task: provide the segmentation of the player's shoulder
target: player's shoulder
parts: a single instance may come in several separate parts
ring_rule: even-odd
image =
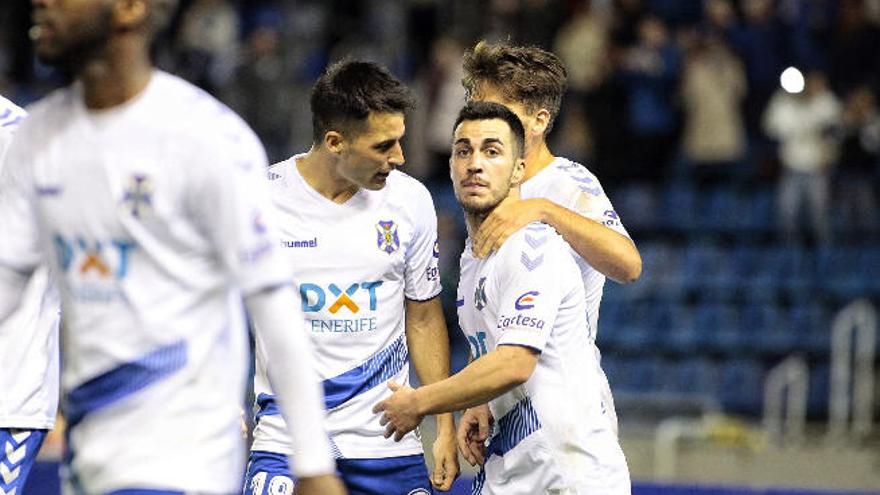
[[[565,242],[553,227],[539,222],[532,222],[511,235],[498,250],[497,254],[500,262],[506,264],[522,265],[530,271],[537,267],[545,260],[553,260],[560,257],[568,257]]]
[[[241,117],[227,106],[204,90],[177,76],[158,70],[154,72],[155,97],[149,104],[155,106],[155,113],[165,116],[162,120],[176,131],[185,133],[189,136],[204,136],[211,139],[221,138],[217,145],[225,143],[234,146],[248,145],[260,142],[255,133]]]
[[[271,188],[283,188],[291,184],[298,173],[296,169],[296,160],[300,157],[305,155],[299,154],[275,163],[269,166],[267,170],[267,178]]]
[[[420,208],[429,208],[433,210],[433,199],[427,187],[421,182],[415,178],[405,173],[394,169],[388,177],[384,191],[388,196],[390,200],[402,206],[416,206]]]
[[[576,190],[594,195],[603,195],[604,192],[597,176],[585,166],[579,163],[569,159],[557,156],[544,172],[549,176],[546,182],[557,186],[565,186],[567,189]]]
[[[17,126],[27,114],[25,110],[10,100],[0,95],[0,129],[8,129]]]

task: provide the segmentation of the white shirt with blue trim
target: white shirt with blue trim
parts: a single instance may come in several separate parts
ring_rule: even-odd
[[[339,458],[380,458],[419,454],[423,449],[416,431],[399,442],[384,438],[379,414],[372,413],[372,406],[391,394],[386,381],[408,382],[409,370],[405,333],[405,299],[424,301],[437,296],[440,291],[435,210],[430,194],[420,182],[399,171],[391,172],[384,188],[375,191],[362,189],[341,205],[322,196],[304,181],[296,166],[298,155],[270,167],[269,176],[281,236],[279,244],[294,268],[294,281],[300,293],[306,329],[310,331],[318,373],[323,381],[328,415],[327,427]],[[265,371],[272,364],[258,351],[255,383],[257,423],[252,450],[288,454],[287,437],[282,417],[278,413]]]
[[[501,345],[519,345],[539,351],[540,355],[535,371],[524,384],[490,401],[489,406],[496,423],[494,432],[488,443],[486,463],[476,482],[476,493],[499,494],[565,493],[614,495],[631,493],[628,469],[603,398],[603,379],[593,341],[588,332],[582,281],[571,257],[567,255],[568,247],[553,229],[543,224],[533,223],[511,236],[498,251],[483,259],[473,258],[469,242],[461,258],[461,275],[457,299],[459,323],[470,344],[472,356],[477,359]]]
[[[9,318],[0,325],[0,362],[4,371],[0,375],[0,428],[33,429],[50,429],[54,427],[59,395],[58,352],[59,295],[54,285],[49,283],[49,274],[47,266],[42,266],[31,276],[21,300],[21,305]],[[15,130],[27,115],[25,111],[4,97],[0,96],[0,172],[3,167],[3,158],[12,141]]]
[[[147,87],[128,103],[101,112],[86,109],[78,84],[58,91],[32,106],[8,153],[2,180],[0,206],[0,268],[27,274],[48,256],[63,302],[62,363],[63,409],[69,424],[68,482],[86,493],[104,493],[123,488],[148,488],[197,493],[239,492],[245,452],[238,419],[246,381],[247,343],[241,296],[289,282],[289,270],[279,253],[276,234],[264,222],[271,210],[265,177],[266,157],[258,138],[239,117],[205,92],[170,74],[155,70]]]

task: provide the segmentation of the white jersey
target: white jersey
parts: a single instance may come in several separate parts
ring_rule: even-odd
[[[247,347],[241,295],[290,282],[289,269],[278,255],[277,236],[263,221],[270,212],[265,176],[266,156],[256,136],[236,115],[206,93],[175,76],[155,70],[147,87],[131,101],[103,112],[86,110],[78,84],[56,92],[32,107],[7,156],[0,207],[0,266],[25,273],[48,254],[63,302],[62,362],[63,411],[69,424],[69,483],[88,493],[104,493],[123,488],[142,487],[198,493],[231,493],[239,491],[245,454],[238,421],[246,377]]]
[[[469,241],[461,258],[461,275],[457,300],[459,323],[471,346],[472,356],[477,359],[501,345],[520,345],[540,351],[540,356],[534,372],[524,384],[490,401],[489,406],[495,421],[495,431],[488,444],[484,468],[477,479],[475,493],[504,494],[560,493],[618,495],[631,493],[628,469],[603,398],[603,379],[593,341],[585,330],[587,323],[583,285],[564,241],[549,226],[533,223],[511,236],[497,252],[484,259],[473,258]]]
[[[520,186],[521,199],[545,198],[559,205],[567,208],[585,217],[600,223],[625,236],[629,236],[597,178],[583,166],[559,156],[554,161]],[[605,276],[590,265],[569,246],[570,252],[580,270],[585,292],[588,321],[587,330],[592,339],[596,339],[599,311],[605,280]]]
[[[43,266],[32,275],[25,290],[20,307],[0,326],[0,361],[3,365],[0,371],[0,428],[37,429],[52,429],[54,425],[58,402],[58,342],[59,300],[57,291],[49,281],[48,267]],[[10,101],[0,96],[0,170],[1,172],[5,153],[11,143],[14,131],[27,113]]]
[[[384,188],[376,191],[361,189],[344,204],[338,204],[322,196],[304,181],[296,166],[299,155],[270,167],[269,177],[281,235],[280,244],[294,268],[294,280],[301,295],[306,330],[310,330],[318,373],[323,381],[328,416],[327,425],[337,458],[381,458],[422,453],[421,441],[413,432],[399,442],[384,438],[384,429],[379,422],[381,414],[374,414],[371,407],[391,394],[386,384],[390,379],[407,384],[409,375],[408,356],[405,334],[405,299],[421,301],[433,298],[440,293],[435,212],[430,194],[420,182],[398,171],[391,172]],[[257,419],[252,450],[289,454],[286,431],[267,380],[266,367],[273,365],[258,351],[255,384]]]
[[[557,157],[550,164],[520,186],[521,199],[545,198],[559,205],[567,208],[585,217],[600,223],[625,236],[630,237],[596,177],[580,164],[561,157]],[[595,341],[598,330],[599,309],[602,298],[606,277],[588,263],[571,247],[567,246],[568,250],[580,271],[585,296],[587,320],[586,330],[591,340]],[[603,399],[607,406],[616,434],[618,428],[616,410],[608,381],[602,371]],[[596,348],[597,361],[601,361],[600,351]]]

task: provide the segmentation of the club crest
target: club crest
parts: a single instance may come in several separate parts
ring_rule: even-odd
[[[152,208],[152,202],[153,184],[151,178],[145,175],[136,174],[131,176],[128,187],[125,192],[123,198],[124,207],[136,218],[140,218],[147,214]]]
[[[380,220],[376,226],[377,232],[377,245],[379,249],[389,254],[394,253],[399,247],[398,227],[393,220],[383,221]]]

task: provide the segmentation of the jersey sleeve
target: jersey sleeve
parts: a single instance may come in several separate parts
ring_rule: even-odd
[[[572,178],[572,187],[567,189],[568,196],[566,201],[563,205],[575,212],[585,217],[600,223],[625,236],[630,237],[610,200],[596,177],[590,173],[585,171],[575,174]]]
[[[290,283],[292,278],[288,264],[281,255],[274,227],[274,208],[271,202],[266,173],[268,165],[265,153],[260,143],[249,143],[244,138],[245,144],[238,144],[235,149],[225,149],[207,144],[201,147],[199,159],[203,162],[193,169],[201,169],[196,188],[198,192],[191,200],[191,208],[201,229],[215,248],[216,253],[232,278],[245,295],[267,288]]]
[[[557,261],[568,254],[561,250],[555,251],[560,245],[550,229],[533,224],[526,228],[521,237],[512,239],[509,245],[497,254],[502,257],[496,269],[498,274],[496,289],[498,314],[494,331],[496,345],[520,345],[542,351],[554,325],[563,295],[562,288],[558,282]]]
[[[439,260],[439,245],[437,235],[437,218],[432,199],[425,187],[420,187],[413,218],[413,238],[407,248],[405,264],[405,297],[411,300],[424,301],[437,296],[441,290],[438,264]]]
[[[24,139],[17,139],[12,141],[7,150],[0,149],[0,240],[0,267],[25,275],[31,273],[40,262],[43,251],[35,201],[35,186],[33,182],[32,168]],[[0,128],[0,133],[7,132]]]

